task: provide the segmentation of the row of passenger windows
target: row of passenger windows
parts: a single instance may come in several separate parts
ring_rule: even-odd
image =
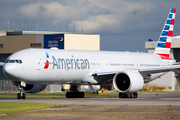
[[[114,63],[109,64],[112,66],[136,66],[133,64],[122,64]],[[140,66],[151,66],[154,67],[159,66],[161,65],[155,64],[140,64]]]
[[[22,60],[14,59],[16,60],[6,60],[5,63],[17,63],[21,64],[22,62]]]
[[[90,65],[102,65],[99,63],[90,63]]]
[[[140,64],[140,66],[153,66],[154,67],[159,66],[161,65],[155,64]]]
[[[134,66],[134,64],[122,64],[114,63],[109,64],[112,66]]]

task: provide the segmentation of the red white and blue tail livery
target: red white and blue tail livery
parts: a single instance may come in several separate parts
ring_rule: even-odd
[[[159,38],[157,46],[155,49],[154,54],[160,55],[163,60],[171,60],[171,58],[169,58],[171,45],[172,38],[174,25],[175,19],[176,10],[175,8],[171,8],[171,9],[168,16],[162,31]]]

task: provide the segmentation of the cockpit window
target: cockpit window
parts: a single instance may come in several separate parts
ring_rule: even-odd
[[[16,63],[19,63],[19,60],[15,60]]]
[[[5,63],[17,63],[22,64],[22,60],[14,59],[10,60],[6,60]]]
[[[15,60],[9,60],[9,63],[15,63]]]
[[[9,62],[9,59],[8,59],[4,62],[7,63]]]
[[[22,63],[22,60],[19,60],[19,63]]]

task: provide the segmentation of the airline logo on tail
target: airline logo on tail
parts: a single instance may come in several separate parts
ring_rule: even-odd
[[[175,17],[176,9],[174,8],[173,7],[170,11],[170,12],[165,23],[164,27],[160,36],[158,42],[157,46],[154,52],[155,54],[160,55],[162,59],[168,59],[169,57],[171,44],[173,32],[174,23],[175,21]]]

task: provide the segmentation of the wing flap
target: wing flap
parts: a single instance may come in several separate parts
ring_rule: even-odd
[[[96,72],[92,74],[92,76],[96,76],[109,75],[113,75],[121,71],[110,71],[108,72]]]

